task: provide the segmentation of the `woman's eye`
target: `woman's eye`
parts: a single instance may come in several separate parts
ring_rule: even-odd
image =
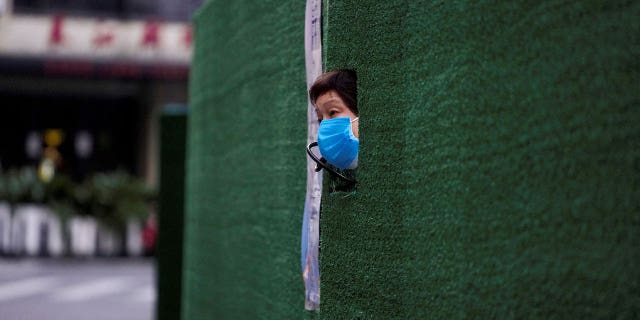
[[[338,112],[334,110],[331,110],[329,113],[330,116],[333,116],[337,114]]]

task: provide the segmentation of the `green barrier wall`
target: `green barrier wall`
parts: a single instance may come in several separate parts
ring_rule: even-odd
[[[304,291],[300,268],[300,232],[306,185],[306,160],[304,151],[306,139],[306,83],[304,61],[304,19],[305,3],[301,1],[214,1],[206,3],[195,16],[195,53],[191,76],[186,198],[186,221],[183,319],[296,319],[304,316]]]
[[[186,106],[169,106],[164,110],[160,120],[160,180],[158,218],[158,240],[155,253],[156,261],[157,290],[156,319],[160,320],[179,319],[181,314],[183,241],[184,235],[184,193],[187,120],[187,113]]]
[[[322,319],[591,319],[608,318],[631,319],[640,317],[640,54],[640,2],[624,1],[356,1],[330,0],[325,12],[325,51],[328,68],[353,67],[359,72],[360,131],[359,184],[356,193],[324,193],[321,225]]]
[[[351,1],[325,1],[324,49],[328,68],[353,67],[359,72],[361,149],[356,192],[324,192],[321,227],[322,311],[322,319],[597,318],[636,319],[640,313],[640,117],[639,100],[640,3],[612,1],[479,2]],[[192,76],[187,185],[183,319],[290,319],[304,316],[299,263],[299,231],[304,195],[306,123],[303,36],[304,3],[266,1],[258,3],[209,1],[196,16],[196,47]]]

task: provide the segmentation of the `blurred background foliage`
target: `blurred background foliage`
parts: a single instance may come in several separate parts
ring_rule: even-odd
[[[0,201],[6,201],[14,207],[19,204],[32,203],[47,205],[64,221],[75,215],[94,217],[111,229],[123,230],[128,220],[143,220],[148,213],[149,206],[156,198],[155,190],[147,186],[141,179],[131,175],[123,170],[95,174],[82,182],[75,182],[66,175],[58,174],[48,183],[42,182],[34,168],[25,167],[18,169],[12,169],[5,172],[0,172]]]
[[[148,205],[155,197],[155,192],[149,188],[140,180],[130,175],[123,171],[116,171],[109,173],[103,173],[97,174],[92,177],[82,186],[80,193],[89,192],[90,196],[90,209],[89,213],[95,215],[95,217],[106,225],[113,228],[120,229],[124,228],[129,219],[142,220],[148,212]]]

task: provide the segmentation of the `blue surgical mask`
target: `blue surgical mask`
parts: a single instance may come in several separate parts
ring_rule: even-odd
[[[318,132],[318,146],[322,157],[335,167],[342,169],[352,169],[357,167],[358,148],[359,140],[353,134],[351,123],[358,120],[356,117],[352,122],[349,117],[340,117],[321,121]]]

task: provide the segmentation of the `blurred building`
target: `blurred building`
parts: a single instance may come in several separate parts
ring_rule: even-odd
[[[187,104],[187,84],[192,47],[192,33],[189,21],[191,13],[202,1],[154,0],[0,0],[0,169],[30,165],[38,166],[46,157],[53,159],[58,172],[63,172],[79,180],[94,172],[107,171],[122,168],[145,178],[151,184],[156,184],[157,134],[158,113],[167,104]]]

